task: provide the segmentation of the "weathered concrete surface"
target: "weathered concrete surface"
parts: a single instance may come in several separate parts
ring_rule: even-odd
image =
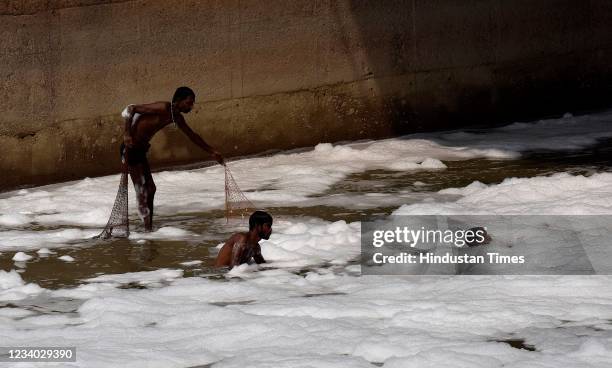
[[[464,0],[343,1],[327,0],[262,1],[250,0],[200,1],[125,0],[14,0],[0,2],[0,96],[3,102],[0,118],[0,189],[113,173],[119,169],[118,152],[121,124],[119,113],[126,104],[169,100],[176,86],[189,85],[198,93],[196,109],[186,117],[189,124],[209,142],[228,156],[349,139],[388,137],[413,131],[455,127],[477,123],[491,124],[610,105],[612,88],[612,1],[535,0],[507,1]],[[167,128],[155,137],[151,153],[153,166],[192,162],[208,158],[178,132]]]

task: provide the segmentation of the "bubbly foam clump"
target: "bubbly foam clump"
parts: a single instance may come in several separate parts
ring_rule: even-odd
[[[15,270],[8,272],[0,270],[0,301],[11,301],[20,300],[39,294],[45,290],[34,284],[26,284]]]
[[[457,200],[449,202],[420,203],[405,205],[394,211],[393,215],[460,214],[472,215],[479,214],[497,214],[536,215],[542,214],[555,215],[581,215],[612,214],[612,173],[598,173],[587,177],[580,175],[573,175],[566,173],[559,173],[554,175],[529,178],[507,178],[500,184],[486,185],[479,182],[475,182],[463,188],[450,188],[439,191],[440,194],[447,194],[459,196]]]

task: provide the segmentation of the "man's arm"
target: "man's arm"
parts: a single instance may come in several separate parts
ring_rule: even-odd
[[[211,146],[204,141],[201,136],[192,130],[186,123],[184,119],[181,115],[175,116],[175,121],[177,125],[187,136],[191,141],[200,147],[207,152],[214,156],[219,163],[223,165],[224,163],[224,159],[222,155]]]
[[[259,244],[258,243],[255,249],[255,252],[253,256],[254,259],[257,264],[266,263],[265,259],[264,258],[261,253],[261,248]]]

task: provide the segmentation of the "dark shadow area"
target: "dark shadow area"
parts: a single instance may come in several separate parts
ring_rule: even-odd
[[[376,2],[348,0],[344,9],[354,21],[362,52],[367,56],[367,65],[361,65],[355,75],[365,75],[376,83],[383,106],[372,109],[380,111],[382,118],[391,122],[391,135],[401,135],[414,132],[456,128],[478,124],[496,126],[515,121],[527,121],[572,112],[591,111],[610,106],[612,99],[612,34],[608,25],[612,15],[612,3],[601,0],[578,2],[568,0],[529,2],[426,0],[404,0]]]

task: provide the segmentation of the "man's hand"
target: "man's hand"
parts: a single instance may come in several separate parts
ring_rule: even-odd
[[[124,143],[126,147],[131,148],[133,147],[133,140],[131,136],[132,135],[126,134],[124,136]]]
[[[225,161],[223,156],[217,151],[213,151],[212,154],[215,159],[219,164],[224,165],[225,165]]]

